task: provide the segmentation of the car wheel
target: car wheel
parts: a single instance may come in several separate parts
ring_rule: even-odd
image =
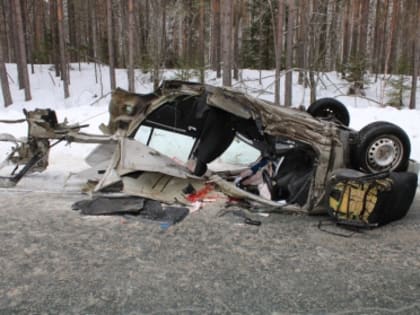
[[[391,123],[385,122],[375,122],[366,126],[359,131],[359,140],[355,148],[353,159],[356,167],[369,172],[374,173],[382,171],[405,171],[408,165],[411,147],[409,138],[405,132],[399,127]]]
[[[331,98],[323,98],[318,100],[313,103],[308,107],[307,112],[313,116],[313,117],[339,121],[341,123],[346,126],[349,126],[350,116],[348,111],[344,104],[335,99]]]

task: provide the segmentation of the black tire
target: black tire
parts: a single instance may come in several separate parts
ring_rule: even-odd
[[[391,123],[380,121],[369,124],[360,130],[358,143],[356,144],[352,158],[355,167],[368,172],[373,173],[384,171],[406,171],[408,166],[411,147],[409,138],[403,129]]]
[[[346,126],[349,126],[350,120],[350,116],[348,111],[344,104],[335,99],[331,98],[323,98],[318,100],[313,103],[308,107],[307,112],[313,116],[313,117],[337,121]]]

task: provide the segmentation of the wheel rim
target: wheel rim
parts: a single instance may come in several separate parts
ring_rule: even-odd
[[[376,171],[394,170],[400,163],[402,159],[404,150],[402,142],[396,137],[392,135],[388,135],[386,136],[381,136],[380,138],[376,138],[370,145],[367,150],[366,163],[367,166],[370,171]]]

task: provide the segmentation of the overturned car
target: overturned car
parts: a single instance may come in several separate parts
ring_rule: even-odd
[[[328,207],[328,189],[338,170],[349,169],[370,173],[406,171],[411,167],[409,138],[401,128],[388,122],[375,122],[358,131],[348,128],[350,116],[345,106],[336,100],[329,98],[321,99],[310,105],[307,111],[276,106],[266,101],[255,98],[233,89],[183,81],[164,81],[157,90],[149,94],[136,94],[117,89],[113,93],[109,109],[110,116],[108,124],[100,127],[104,135],[91,135],[79,133],[82,126],[70,126],[58,123],[54,113],[48,110],[42,114],[26,113],[29,126],[29,138],[32,144],[24,144],[28,152],[25,158],[17,148],[8,158],[17,164],[26,165],[25,173],[29,168],[38,167],[38,171],[46,167],[50,139],[104,143],[87,159],[101,173],[94,191],[118,190],[167,202],[184,201],[181,196],[175,197],[165,190],[168,186],[173,194],[179,193],[187,183],[202,188],[206,182],[214,183],[221,191],[230,196],[249,199],[272,208],[303,211],[310,213],[324,213]],[[258,150],[260,155],[256,162],[244,169],[213,172],[208,169],[208,164],[218,158],[237,138]],[[193,141],[187,164],[181,165],[147,146],[158,129],[190,137]],[[143,126],[148,127],[149,134],[144,145],[135,140]],[[162,182],[161,194],[151,187],[159,186]],[[21,171],[15,177],[15,182],[23,176]]]

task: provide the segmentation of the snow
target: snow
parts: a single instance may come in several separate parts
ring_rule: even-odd
[[[97,82],[95,78],[95,68],[93,64],[71,64],[70,79],[70,97],[64,100],[62,83],[49,65],[35,65],[35,73],[30,75],[32,101],[24,102],[24,91],[18,89],[18,82],[16,65],[7,63],[11,91],[14,104],[6,108],[0,107],[0,120],[10,120],[23,118],[22,109],[31,110],[37,108],[51,108],[55,110],[60,122],[66,118],[71,123],[90,124],[82,131],[99,134],[98,125],[108,122],[108,105],[110,97],[109,70],[106,66],[96,67]],[[393,122],[403,128],[410,138],[412,147],[411,158],[420,161],[420,127],[420,110],[398,109],[380,105],[386,93],[383,93],[384,83],[380,80],[374,83],[373,76],[366,92],[366,98],[345,96],[349,83],[340,79],[337,73],[322,74],[317,93],[318,97],[335,97],[347,106],[351,118],[350,127],[357,130],[369,123],[380,120]],[[42,173],[33,174],[21,184],[31,183],[31,179],[45,179],[59,187],[67,186],[70,175],[89,167],[83,160],[96,145],[90,144],[68,144],[60,143],[51,150],[49,168]],[[245,69],[240,72],[240,80],[234,82],[233,86],[250,94],[270,101],[274,101],[274,71],[262,71]],[[154,139],[152,145],[181,160],[186,160],[190,143],[181,137],[176,141],[163,133]],[[258,153],[247,145],[236,142],[220,160],[227,163],[246,163],[255,159]],[[294,72],[293,99],[293,106],[309,106],[310,91],[297,84],[297,74]],[[147,93],[152,91],[153,85],[150,81],[150,74],[137,70],[136,75],[136,92]],[[25,123],[15,124],[0,123],[0,133],[8,133],[18,137],[26,137],[27,129]],[[128,87],[126,69],[117,69],[116,74],[117,86],[124,88]],[[208,71],[206,75],[206,83],[214,85],[222,85],[214,72]],[[162,72],[163,79],[179,79],[180,72],[172,69]],[[0,142],[0,160],[5,159],[11,147],[10,143]],[[8,175],[10,168],[0,169],[0,175]],[[147,137],[147,130],[138,136],[143,142]],[[281,79],[281,92],[284,96],[284,75]],[[417,103],[420,109],[420,93],[417,94]],[[4,99],[0,89],[0,100]]]

